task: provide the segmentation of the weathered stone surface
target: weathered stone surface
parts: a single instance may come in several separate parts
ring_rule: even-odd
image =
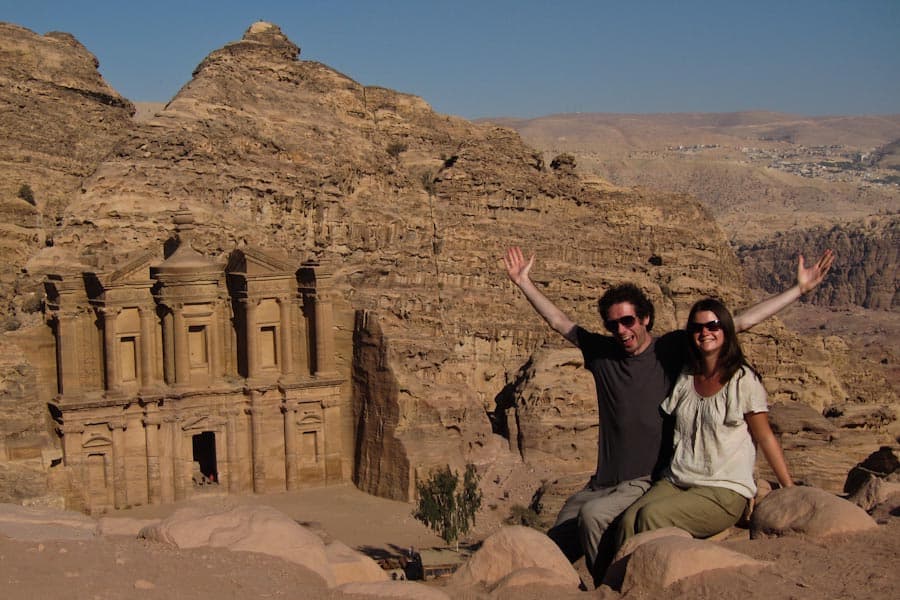
[[[5,313],[14,314],[22,309],[25,294],[34,291],[35,280],[15,280],[28,258],[45,244],[54,222],[80,185],[132,125],[133,105],[108,86],[99,73],[97,59],[70,34],[54,32],[41,36],[25,28],[0,22],[0,104],[9,108],[0,115],[0,215],[0,247],[4,260],[0,267],[0,291]],[[34,207],[18,196],[21,185],[28,185],[33,193]]]
[[[396,581],[384,581],[386,582],[347,583],[337,588],[341,592],[358,596],[380,598],[392,598],[400,600],[448,600],[452,597],[440,589],[416,582]]]
[[[34,508],[8,504],[0,504],[0,534],[15,539],[32,541],[87,539],[95,537],[98,532],[98,525],[95,520],[80,513],[47,508]]]
[[[620,589],[624,580],[630,556],[640,545],[663,538],[671,537],[693,539],[691,534],[679,528],[673,527],[666,527],[659,529],[640,533],[627,540],[617,551],[603,579],[603,584],[616,589]]]
[[[580,578],[555,543],[542,533],[530,528],[521,526],[503,527],[496,533],[485,539],[481,547],[466,563],[455,572],[451,579],[453,585],[465,586],[482,585],[491,589],[509,575],[521,569],[539,568],[549,570],[555,573],[554,581],[557,585],[580,586]]]
[[[872,309],[895,310],[900,306],[900,222],[900,216],[888,215],[828,228],[822,227],[785,234],[778,234],[739,248],[738,252],[748,278],[754,286],[772,292],[794,279],[796,271],[791,249],[807,248],[813,257],[817,251],[832,248],[836,254],[835,273],[810,294],[809,300],[823,305],[840,306],[854,304]]]
[[[789,535],[804,535],[812,537],[820,537],[838,533],[847,533],[874,528],[878,524],[863,510],[854,504],[821,489],[801,486],[775,490],[770,493],[756,507],[752,515],[750,524],[751,538],[770,537]]]
[[[541,567],[528,567],[515,570],[507,575],[493,586],[492,591],[496,594],[502,591],[511,591],[518,587],[528,586],[529,587],[538,586],[551,588],[555,587],[572,589],[572,582],[569,576],[562,573]],[[548,593],[552,594],[552,590],[548,590]]]
[[[100,535],[107,536],[122,536],[137,537],[143,529],[154,526],[160,523],[161,519],[141,519],[125,517],[100,517],[98,520],[98,531]]]
[[[333,265],[335,370],[345,381],[339,401],[342,470],[363,490],[391,498],[411,499],[417,478],[439,464],[510,464],[520,457],[557,466],[577,457],[578,468],[593,469],[596,414],[591,385],[570,358],[536,356],[533,369],[519,370],[540,347],[552,352],[563,345],[507,282],[498,258],[507,245],[522,244],[539,254],[534,279],[573,319],[599,330],[594,300],[609,285],[630,279],[646,289],[657,305],[657,333],[682,325],[690,305],[700,296],[716,294],[737,310],[751,302],[736,259],[721,232],[713,228],[698,235],[696,223],[710,221],[710,214],[687,196],[624,189],[551,171],[540,156],[509,130],[437,114],[419,97],[360,84],[318,62],[297,60],[297,47],[272,24],[258,23],[239,40],[211,53],[197,68],[193,78],[165,108],[140,125],[115,130],[125,136],[96,168],[81,169],[81,192],[69,196],[59,224],[52,223],[53,245],[32,256],[26,268],[34,275],[67,264],[94,264],[166,239],[172,214],[184,203],[198,219],[195,250],[213,259],[251,244]],[[808,344],[773,320],[745,335],[744,346],[762,369],[773,400],[792,399],[823,408],[848,396],[830,368],[828,350]],[[42,365],[32,404],[43,408],[56,392],[55,374],[44,346],[30,345],[21,351],[32,365]],[[27,338],[47,339],[49,327],[28,321],[21,328]]]
[[[668,535],[652,540],[640,545],[630,554],[621,589],[623,593],[639,590],[653,591],[665,588],[682,579],[707,571],[718,569],[739,569],[743,571],[764,568],[770,564],[730,550],[711,542]]]
[[[788,433],[811,432],[817,434],[828,434],[834,431],[836,427],[820,413],[816,411],[809,406],[795,401],[783,401],[770,406],[769,413],[769,421],[774,433]]]
[[[843,493],[851,495],[855,494],[859,488],[867,484],[871,476],[888,479],[895,479],[900,477],[900,461],[897,456],[897,452],[891,447],[883,446],[852,468],[849,472],[843,488]]]
[[[183,548],[192,548],[204,546],[224,547],[234,551],[255,552],[272,555],[305,567],[319,576],[330,586],[334,585],[335,578],[327,557],[324,544],[320,538],[275,509],[263,506],[240,506],[223,510],[210,507],[192,507],[180,509],[160,523],[143,528],[139,537]]]
[[[334,575],[334,585],[338,586],[352,582],[372,582],[389,581],[390,577],[374,560],[356,551],[339,541],[334,541],[326,546],[325,551],[326,557]]]

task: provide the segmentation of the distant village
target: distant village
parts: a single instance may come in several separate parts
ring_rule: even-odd
[[[900,189],[900,172],[893,168],[883,168],[878,166],[880,154],[877,150],[862,152],[838,144],[817,146],[791,145],[787,147],[734,147],[717,144],[696,144],[688,145],[667,146],[667,151],[688,155],[717,150],[739,150],[749,163],[763,163],[768,167],[808,178],[820,178],[835,182],[855,183],[861,187],[884,187]]]

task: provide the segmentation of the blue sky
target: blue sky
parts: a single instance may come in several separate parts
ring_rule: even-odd
[[[470,118],[493,116],[531,117],[562,112],[718,112],[758,109],[807,114],[900,114],[900,0],[646,0],[543,2],[529,0],[381,1],[308,0],[277,1],[123,0],[0,0],[0,18],[42,34],[53,30],[70,32],[98,57],[102,76],[119,92],[133,101],[168,101],[207,54],[240,36],[256,20],[275,22],[302,49],[301,58],[320,61],[367,85],[379,85],[422,96],[438,111]]]

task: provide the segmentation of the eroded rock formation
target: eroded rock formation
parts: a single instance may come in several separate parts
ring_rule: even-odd
[[[213,52],[198,66],[192,79],[159,114],[133,127],[67,200],[59,225],[52,228],[53,245],[34,255],[26,266],[30,274],[46,273],[92,256],[113,256],[164,241],[173,215],[183,203],[196,216],[195,250],[217,260],[237,247],[258,246],[332,265],[336,373],[353,384],[342,387],[340,443],[354,467],[352,478],[363,491],[408,500],[421,473],[438,464],[508,465],[507,473],[531,460],[554,465],[576,454],[593,470],[596,411],[589,382],[577,370],[577,355],[554,355],[563,347],[506,279],[499,257],[506,246],[517,243],[539,255],[533,278],[563,309],[590,328],[598,327],[595,298],[608,286],[628,279],[646,289],[656,304],[658,333],[683,324],[689,307],[699,296],[716,295],[736,309],[751,303],[738,262],[710,215],[691,197],[620,189],[552,169],[512,131],[437,114],[420,98],[382,88],[364,86],[318,62],[298,60],[299,49],[272,24],[255,23],[240,40]],[[827,348],[811,346],[773,320],[746,335],[744,340],[774,399],[799,400],[819,410],[845,400],[848,394],[831,369]],[[33,342],[23,352],[43,383],[34,385],[33,402],[46,403],[56,392],[50,331],[37,321],[26,328]]]

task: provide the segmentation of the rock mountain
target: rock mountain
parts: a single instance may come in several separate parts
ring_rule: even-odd
[[[7,479],[0,496],[16,500],[53,495],[59,452],[44,407],[54,394],[53,341],[37,303],[42,275],[65,265],[116,266],[131,253],[161,246],[171,233],[172,215],[184,205],[196,219],[194,248],[214,259],[247,244],[277,249],[300,260],[313,258],[333,272],[337,366],[344,378],[344,448],[352,454],[354,483],[367,493],[409,500],[417,478],[438,464],[477,463],[494,506],[531,496],[543,475],[591,471],[596,451],[596,408],[589,376],[579,368],[579,354],[563,347],[507,280],[499,256],[513,243],[538,254],[533,277],[560,306],[590,328],[598,327],[595,299],[610,284],[631,280],[648,290],[656,304],[658,332],[679,326],[696,298],[715,294],[737,309],[752,302],[736,256],[706,209],[685,195],[619,188],[600,179],[576,176],[563,160],[550,165],[511,130],[437,114],[419,97],[360,83],[318,62],[299,60],[299,48],[270,23],[254,23],[241,39],[211,53],[164,110],[140,124],[129,119],[133,107],[101,81],[94,58],[68,35],[39,35],[8,24],[0,32],[0,72],[17,91],[3,100],[20,109],[4,113],[4,190],[4,226],[16,248],[16,277],[5,290],[16,320],[2,339],[4,358],[0,404],[0,476]],[[773,401],[799,404],[816,414],[847,401],[849,392],[833,366],[848,360],[840,338],[801,338],[773,319],[743,338],[763,374]],[[880,425],[862,435],[835,425],[828,441],[797,445],[799,451],[827,444],[837,465],[807,460],[795,469],[800,478],[838,489],[840,475],[886,439]],[[862,405],[893,411],[897,399],[880,397],[877,378],[862,387]],[[16,181],[31,182],[37,202],[35,208],[15,197]],[[30,215],[32,239],[20,232],[19,215]]]

